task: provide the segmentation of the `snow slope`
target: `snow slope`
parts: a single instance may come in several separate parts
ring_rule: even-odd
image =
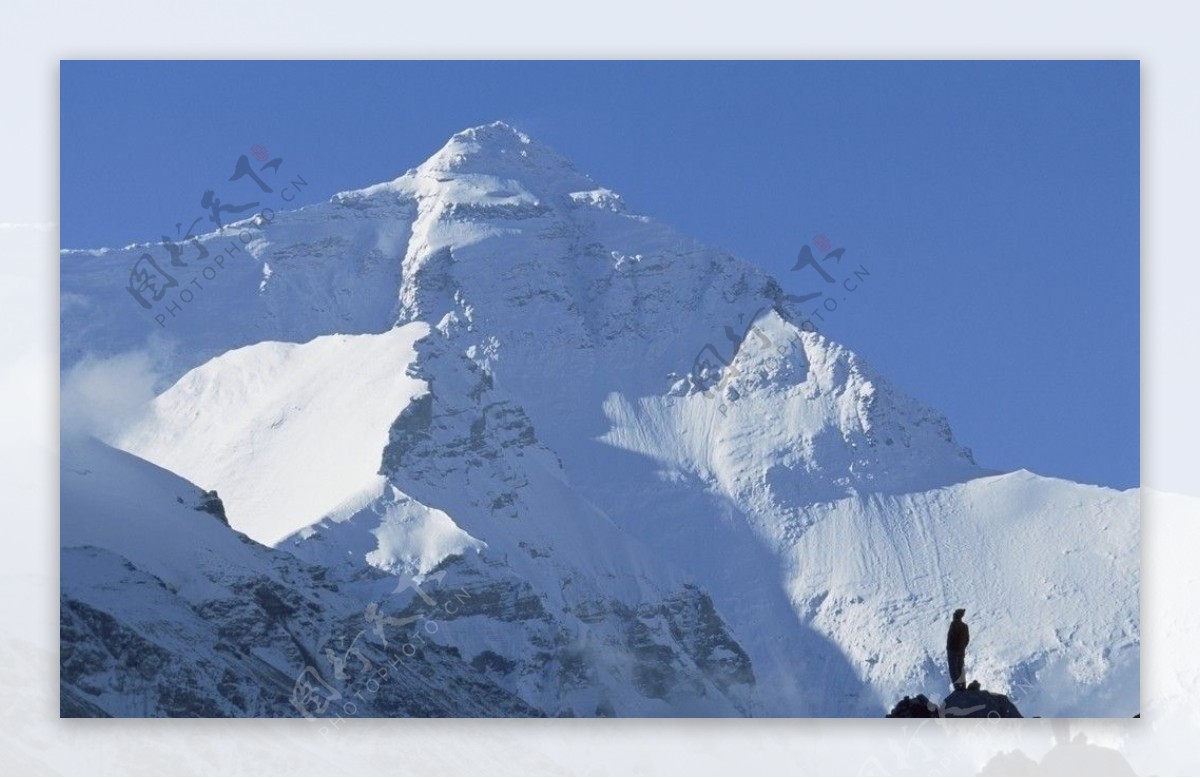
[[[202,499],[202,490],[168,471],[112,449],[93,439],[65,438],[61,459],[61,507],[60,542],[62,549],[95,547],[115,553],[157,578],[171,582],[178,595],[197,603],[214,595],[214,580],[228,575],[266,575],[271,571],[264,559],[213,516],[196,510]]]
[[[963,606],[971,632],[967,671],[989,688],[1007,692],[1025,710],[1079,718],[1102,712],[1129,717],[1139,711],[1139,526],[1128,517],[1138,515],[1139,493],[1086,486],[1020,471],[913,494],[859,496],[812,507],[810,529],[792,540],[786,528],[777,538],[786,565],[787,587],[798,613],[842,647],[859,673],[887,699],[896,700],[922,689],[941,693],[947,686],[942,652],[948,612]]]
[[[379,334],[322,336],[302,344],[264,342],[228,352],[193,370],[156,398],[146,416],[109,442],[196,482],[218,488],[235,528],[269,545],[355,500],[364,503],[378,496],[384,486],[377,474],[389,426],[414,396],[425,391],[424,383],[405,374],[415,355],[414,342],[428,333],[428,325],[414,323]]]
[[[391,182],[340,195],[255,228],[246,259],[172,325],[166,389],[147,417],[115,438],[118,443],[222,493],[233,522],[348,580],[366,571],[472,580],[498,602],[538,602],[537,608],[499,607],[463,620],[452,640],[464,656],[484,657],[480,671],[543,711],[600,714],[880,715],[901,693],[936,692],[943,659],[940,631],[954,606],[968,607],[978,639],[967,662],[989,689],[1010,692],[1031,715],[1129,715],[1137,708],[1137,496],[1022,473],[998,474],[978,466],[941,414],[904,395],[849,349],[803,329],[803,315],[762,270],[638,214],[551,149],[500,123],[460,132],[426,162]],[[142,349],[154,320],[116,301],[134,250],[63,254],[63,365],[89,354]],[[583,663],[590,681],[563,683],[559,668]],[[593,649],[572,653],[578,643],[621,648],[621,662]],[[676,619],[690,612],[685,638]],[[203,237],[217,248],[227,235]]]

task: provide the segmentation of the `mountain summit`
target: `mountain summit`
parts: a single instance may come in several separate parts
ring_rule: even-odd
[[[1138,653],[1137,566],[1138,494],[980,468],[940,413],[903,394],[850,350],[804,328],[776,280],[753,265],[636,213],[560,155],[507,125],[496,123],[459,132],[430,159],[393,181],[336,195],[327,203],[234,224],[197,240],[208,257],[229,256],[206,288],[160,323],[169,295],[152,310],[133,305],[125,288],[131,268],[149,247],[62,254],[63,370],[169,340],[156,399],[106,441],[221,496],[233,529],[304,562],[306,573],[338,582],[339,597],[406,619],[430,604],[408,587],[383,597],[387,581],[434,581],[469,598],[424,638],[444,660],[439,671],[456,690],[474,671],[498,700],[492,716],[527,710],[552,715],[879,715],[908,688],[935,688],[943,679],[938,634],[952,609],[967,602],[982,630],[967,667],[1033,715],[1125,715],[1137,710]],[[276,652],[275,668],[337,676],[316,625]],[[103,700],[75,681],[81,700],[103,707]],[[137,613],[108,611],[121,624]]]
[[[532,139],[524,133],[502,122],[498,122],[467,129],[452,136],[446,144],[418,168],[419,172],[426,175],[451,174],[462,176],[475,175],[516,180],[535,186],[545,195],[589,189],[594,186],[590,178],[578,171],[570,161],[551,148]]]

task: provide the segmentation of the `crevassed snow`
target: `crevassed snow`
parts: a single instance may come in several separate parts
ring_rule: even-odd
[[[381,334],[324,336],[302,344],[266,342],[229,352],[191,371],[154,400],[146,416],[110,442],[221,494],[232,526],[269,545],[331,513],[356,494],[378,488],[380,457],[390,424],[413,397],[425,391],[425,383],[405,373],[415,357],[415,342],[430,332],[427,324],[413,323]]]

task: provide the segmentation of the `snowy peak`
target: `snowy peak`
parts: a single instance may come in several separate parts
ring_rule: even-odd
[[[555,193],[561,194],[578,189],[588,189],[595,186],[591,179],[576,169],[570,161],[556,151],[503,122],[493,123],[467,129],[453,135],[442,148],[416,169],[419,174],[436,177],[448,175],[481,175],[518,180],[546,194]]]
[[[450,350],[469,355],[519,405],[569,469],[584,468],[595,455],[575,432],[582,423],[591,428],[590,439],[617,432],[629,418],[614,418],[605,409],[621,407],[648,409],[636,428],[712,424],[741,440],[766,418],[782,418],[776,448],[758,450],[790,461],[787,471],[824,486],[900,489],[943,485],[976,473],[969,453],[955,442],[945,419],[869,375],[852,351],[803,330],[777,282],[761,269],[720,249],[707,247],[647,217],[626,213],[618,195],[599,186],[558,153],[508,125],[498,122],[458,132],[426,162],[392,182],[338,195],[330,203],[278,214],[243,241],[218,233],[201,237],[199,249],[232,257],[184,303],[169,297],[147,315],[131,304],[123,286],[139,251],[112,252],[102,260],[64,254],[63,297],[77,302],[63,311],[64,367],[90,347],[115,353],[140,347],[160,325],[141,317],[159,314],[176,346],[167,377],[170,381],[235,348],[272,341],[283,345],[337,334],[380,334],[399,324],[420,324],[441,334]],[[722,441],[694,441],[707,473]],[[281,522],[286,535],[332,508],[323,504],[317,513]],[[671,397],[686,400],[671,410],[649,411],[648,404]],[[130,447],[150,457],[168,455],[148,440]],[[211,464],[185,476],[215,485]],[[246,444],[240,450],[257,454],[266,448]],[[194,464],[221,460],[210,452]],[[679,462],[678,451],[659,454]]]
[[[727,365],[707,360],[715,351],[704,352],[697,368],[671,385],[669,401],[680,418],[678,426],[689,427],[682,419],[699,416],[728,434],[728,441],[702,440],[713,472],[730,472],[729,463],[755,462],[754,468],[776,460],[787,474],[775,488],[792,494],[795,505],[842,494],[870,491],[904,492],[940,486],[984,474],[974,461],[970,450],[956,442],[946,417],[899,392],[858,355],[819,334],[800,331],[773,309],[756,319]],[[733,477],[731,481],[757,482],[752,468]],[[740,439],[745,443],[734,456],[721,449]],[[762,429],[762,418],[779,419],[783,423]]]
[[[568,205],[576,195],[584,195],[596,189],[596,182],[576,168],[571,161],[556,151],[503,122],[495,122],[457,132],[436,152],[424,162],[393,181],[341,193],[333,197],[336,203],[352,203],[385,194],[399,194],[401,198],[450,204],[497,205],[524,194],[535,200],[546,200],[545,207]]]

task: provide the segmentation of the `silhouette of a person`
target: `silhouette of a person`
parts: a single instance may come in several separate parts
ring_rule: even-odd
[[[965,651],[970,641],[968,625],[962,619],[966,611],[960,608],[954,611],[952,622],[947,633],[947,655],[950,675],[954,689],[966,689],[965,670]]]

